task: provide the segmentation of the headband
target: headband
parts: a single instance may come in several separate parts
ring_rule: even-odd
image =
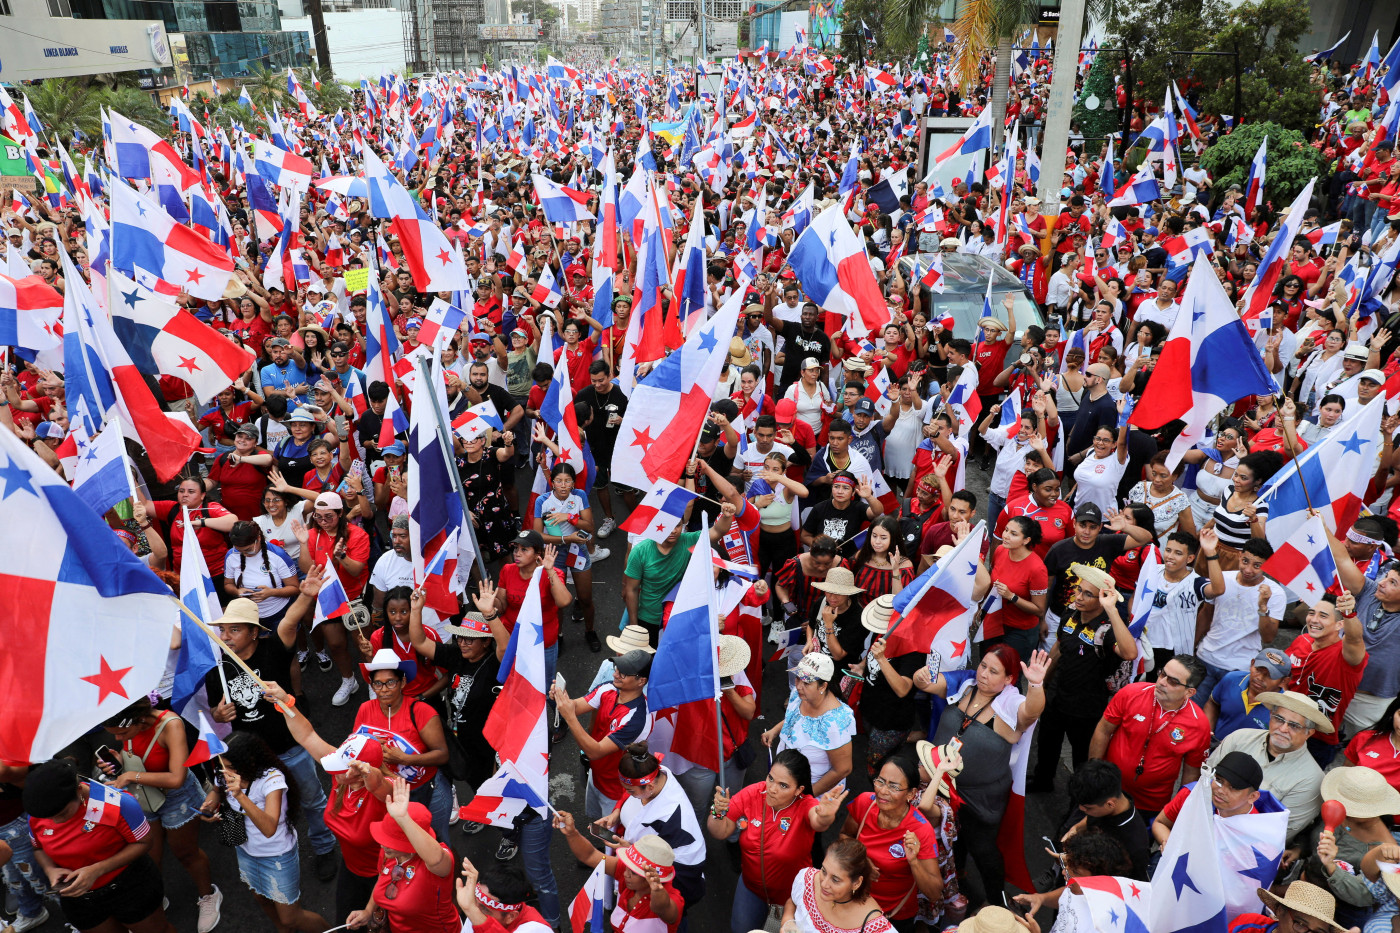
[[[129,531],[123,528],[119,529],[113,529],[114,533],[120,538],[130,544],[135,544],[137,540],[136,536]]]
[[[1347,540],[1354,543],[1365,544],[1379,547],[1384,545],[1384,541],[1372,538],[1357,532],[1354,527],[1345,532]]]
[[[649,774],[634,778],[629,778],[620,774],[618,775],[621,782],[625,787],[646,786],[653,784],[662,773],[660,766],[657,769]]]
[[[522,910],[525,905],[521,903],[509,904],[503,903],[484,893],[478,885],[475,890],[475,896],[478,902],[485,907],[503,912],[518,911]]]
[[[674,867],[662,865],[646,858],[634,844],[625,850],[624,858],[629,864],[630,868],[640,869],[639,873],[645,876],[648,871],[655,869],[662,880],[667,881],[674,877]]]
[[[853,478],[845,476],[837,476],[832,482],[833,485],[845,484],[853,487],[857,485]]]

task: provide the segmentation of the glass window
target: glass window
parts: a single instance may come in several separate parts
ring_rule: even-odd
[[[50,17],[72,17],[72,10],[69,0],[48,0],[48,9]]]

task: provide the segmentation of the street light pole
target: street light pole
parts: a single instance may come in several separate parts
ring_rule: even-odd
[[[1070,125],[1073,112],[1085,7],[1085,0],[1063,0],[1055,49],[1051,87],[1046,109],[1045,139],[1042,148],[1042,169],[1037,193],[1042,203],[1042,213],[1053,216],[1059,213],[1061,183],[1063,177]]]

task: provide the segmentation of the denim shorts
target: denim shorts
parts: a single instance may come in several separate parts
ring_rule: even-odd
[[[248,855],[241,846],[236,850],[241,880],[257,894],[275,903],[296,904],[300,897],[300,868],[298,847],[294,846],[286,852],[278,855],[264,856]]]
[[[173,830],[185,825],[197,817],[206,795],[199,782],[192,771],[187,771],[186,780],[180,787],[167,793],[162,804],[151,819],[167,830]]]

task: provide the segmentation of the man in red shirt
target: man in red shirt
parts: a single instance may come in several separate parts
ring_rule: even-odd
[[[1343,719],[1367,665],[1368,657],[1361,621],[1355,613],[1355,599],[1348,591],[1339,596],[1328,593],[1308,612],[1304,630],[1289,647],[1288,653],[1293,663],[1292,676],[1287,689],[1305,694],[1315,701],[1334,726],[1332,734],[1317,732],[1308,741],[1309,751],[1324,769],[1329,765],[1338,750]]]
[[[1104,759],[1117,765],[1123,776],[1123,789],[1146,819],[1151,819],[1168,804],[1179,777],[1184,784],[1198,779],[1211,739],[1211,726],[1202,709],[1190,700],[1208,672],[1202,663],[1192,655],[1178,654],[1160,668],[1156,683],[1138,683],[1122,688],[1110,701],[1092,737],[1089,757]]]

